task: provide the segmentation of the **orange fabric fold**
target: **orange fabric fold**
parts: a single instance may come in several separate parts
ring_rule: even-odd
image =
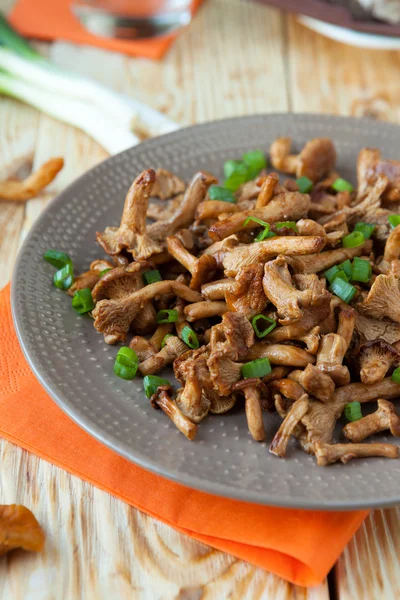
[[[298,585],[311,586],[321,583],[343,549],[367,515],[369,511],[339,512],[305,511],[262,506],[214,496],[185,487],[146,471],[121,457],[93,438],[68,417],[50,398],[33,375],[21,351],[12,322],[10,302],[10,285],[0,291],[0,436],[108,492],[193,538],[262,567]]]
[[[79,44],[91,45],[118,52],[155,59],[161,59],[167,51],[179,32],[146,40],[136,40],[130,41],[100,37],[88,32],[71,11],[72,0],[19,0],[14,7],[9,17],[11,23],[18,30],[21,35],[46,40],[64,40]],[[192,14],[196,11],[203,0],[192,0]]]

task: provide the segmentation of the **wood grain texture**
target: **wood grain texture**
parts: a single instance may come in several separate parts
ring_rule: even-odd
[[[327,583],[310,590],[294,586],[260,569],[194,541],[105,493],[9,443],[0,441],[0,503],[23,503],[31,508],[45,529],[47,537],[44,553],[35,555],[17,551],[0,561],[0,600],[106,599],[173,600],[243,600],[328,600]],[[283,20],[278,12],[236,0],[214,0],[204,3],[191,27],[182,34],[162,62],[135,59],[89,47],[83,48],[60,42],[39,47],[61,65],[87,74],[168,113],[170,117],[183,124],[257,112],[288,110],[288,101],[285,80],[284,41],[281,35]],[[0,154],[5,176],[12,175],[29,154],[34,168],[52,156],[63,155],[66,159],[66,166],[44,193],[22,206],[0,205],[0,286],[9,279],[18,246],[47,202],[71,181],[106,156],[104,150],[82,133],[15,102],[0,99]]]

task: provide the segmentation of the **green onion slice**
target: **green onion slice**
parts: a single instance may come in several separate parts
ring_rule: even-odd
[[[164,348],[165,345],[167,340],[169,337],[173,337],[173,334],[169,334],[171,333],[167,334],[166,334],[163,339],[161,343],[161,349]]]
[[[244,364],[241,368],[241,373],[244,378],[257,378],[262,377],[271,373],[271,367],[270,362],[268,358],[261,358]]]
[[[352,248],[360,246],[365,242],[363,234],[359,231],[353,231],[353,232],[343,237],[342,242],[343,247],[348,248]]]
[[[329,289],[333,293],[343,300],[344,302],[349,303],[354,297],[356,295],[357,289],[352,285],[346,281],[340,276],[336,276],[331,285]],[[343,275],[345,276],[344,272],[342,271]]]
[[[200,344],[196,333],[191,327],[187,326],[186,326],[182,329],[181,334],[181,338],[190,348],[195,349],[199,348]]]
[[[152,284],[163,280],[160,273],[158,270],[151,270],[143,273],[143,279],[146,284]]]
[[[275,228],[279,229],[284,228],[288,228],[292,229],[297,232],[298,231],[297,228],[296,222],[292,221],[285,221],[283,222],[279,222],[275,223]]]
[[[151,398],[152,395],[156,393],[158,388],[165,385],[170,386],[170,382],[168,380],[152,375],[146,375],[143,380],[143,384],[145,393],[148,398]]]
[[[352,274],[351,280],[361,282],[368,283],[371,277],[372,273],[372,268],[368,260],[362,259],[355,257],[353,261]]]
[[[208,193],[210,200],[217,200],[224,201],[232,203],[236,203],[236,200],[230,190],[220,186],[213,185],[209,187]]]
[[[342,178],[337,178],[333,184],[332,183],[332,187],[335,191],[340,192],[347,191],[351,193],[354,189],[353,185],[349,182]]]
[[[277,324],[275,320],[260,314],[253,317],[251,323],[256,334],[258,338],[263,338],[268,334],[275,328]],[[262,329],[259,329],[258,324],[262,325]]]
[[[74,295],[72,299],[72,307],[80,314],[84,314],[93,310],[95,305],[92,296],[90,288],[82,288],[84,289],[77,290]]]
[[[246,174],[245,174],[238,172],[234,172],[225,180],[224,185],[225,188],[230,191],[233,192],[237,191],[240,186],[247,181],[247,179]]]
[[[346,260],[338,265],[340,269],[344,271],[346,275],[348,280],[350,280],[352,276],[352,265],[349,259]]]
[[[357,222],[354,228],[354,231],[358,231],[360,232],[364,235],[364,239],[369,239],[376,228],[376,225],[368,223],[362,222]]]
[[[100,279],[102,277],[108,272],[112,270],[112,268],[107,268],[101,271],[99,277],[100,275]]]
[[[54,275],[53,281],[55,286],[59,289],[66,290],[72,285],[73,281],[73,268],[72,263],[67,263],[64,267],[58,270]]]
[[[388,218],[390,225],[394,228],[398,225],[400,224],[400,215],[396,214],[391,214],[393,215],[389,215]]]
[[[178,311],[174,309],[163,309],[157,312],[156,319],[157,324],[168,323],[172,323],[177,322],[179,318]]]
[[[248,171],[248,166],[244,162],[236,160],[229,160],[224,163],[224,174],[225,178],[229,178],[233,174],[239,173],[247,177]]]
[[[355,401],[350,403],[346,404],[344,410],[344,414],[347,420],[351,422],[356,421],[361,419],[363,415],[362,416],[361,406],[360,402]]]
[[[332,282],[340,271],[342,270],[338,265],[334,265],[326,271],[325,272],[324,274],[327,279],[329,283],[333,283]]]
[[[44,254],[43,258],[53,266],[57,268],[57,269],[61,269],[68,264],[72,264],[71,258],[65,253],[59,251],[53,250],[49,250]]]
[[[298,188],[301,193],[308,193],[312,190],[313,184],[313,183],[308,177],[304,176],[300,177],[300,178],[296,179],[296,181]]]
[[[114,373],[118,376],[126,380],[132,380],[136,375],[139,363],[138,357],[135,351],[128,347],[124,346],[118,351],[114,365]]]
[[[264,230],[257,235],[254,239],[254,242],[260,242],[269,237],[274,237],[277,235],[269,230],[270,226],[268,224],[268,226],[264,228]]]
[[[393,381],[400,384],[400,367],[397,367],[393,372],[391,377],[392,381]]]
[[[261,150],[255,150],[244,153],[242,157],[242,161],[249,167],[249,169],[257,175],[261,170],[267,168],[267,162],[266,158],[264,154]]]

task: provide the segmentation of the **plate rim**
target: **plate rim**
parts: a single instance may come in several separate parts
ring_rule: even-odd
[[[131,151],[127,149],[100,162],[74,180],[50,201],[38,217],[26,236],[16,258],[11,283],[11,305],[13,322],[21,349],[34,375],[53,401],[82,429],[101,443],[132,463],[163,478],[210,495],[214,495],[252,504],[297,509],[334,511],[355,510],[393,506],[400,502],[400,489],[397,497],[385,500],[378,496],[370,497],[366,500],[361,499],[357,502],[345,500],[315,500],[311,497],[306,499],[295,496],[285,499],[267,495],[264,501],[259,498],[260,492],[235,488],[226,489],[225,485],[200,479],[193,475],[181,475],[164,467],[143,455],[136,455],[134,459],[123,443],[119,444],[84,414],[78,414],[69,406],[66,394],[61,391],[53,390],[51,384],[46,378],[46,374],[40,371],[28,350],[24,335],[21,318],[17,310],[17,287],[18,273],[23,260],[26,248],[50,210],[63,202],[64,195],[69,195],[70,191],[91,173],[108,161],[113,161],[116,157]],[[286,116],[298,120],[304,119],[333,120],[361,125],[363,122],[376,123],[373,119],[315,113],[296,113],[284,111],[271,113],[258,113],[209,121],[180,128],[179,130],[149,139],[134,147],[136,149],[152,145],[156,140],[177,137],[184,131],[207,128],[216,124],[258,118],[270,118]],[[388,124],[400,129],[400,124],[383,122],[383,125]],[[109,493],[114,494],[110,488]]]

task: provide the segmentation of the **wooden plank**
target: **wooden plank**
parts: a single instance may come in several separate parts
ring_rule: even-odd
[[[310,591],[294,586],[260,569],[196,542],[101,491],[9,443],[1,442],[0,447],[1,476],[0,503],[24,503],[33,510],[46,530],[47,538],[45,551],[37,556],[17,552],[0,562],[0,600],[36,597],[39,590],[41,600],[87,598],[106,599],[177,600],[222,599],[327,600],[329,596],[326,583]],[[281,16],[277,11],[237,0],[216,0],[204,4],[191,27],[181,35],[165,59],[159,62],[129,58],[97,49],[76,47],[63,42],[52,45],[51,56],[60,64],[88,74],[157,108],[183,124],[228,116],[258,112],[286,110],[288,105],[285,81]],[[50,198],[78,175],[105,155],[102,149],[83,134],[42,115],[39,121],[39,133],[34,158],[35,167],[51,156],[63,154],[67,160],[65,169],[42,197],[28,202],[23,227],[22,238]],[[12,233],[8,232],[4,243],[9,243]]]

